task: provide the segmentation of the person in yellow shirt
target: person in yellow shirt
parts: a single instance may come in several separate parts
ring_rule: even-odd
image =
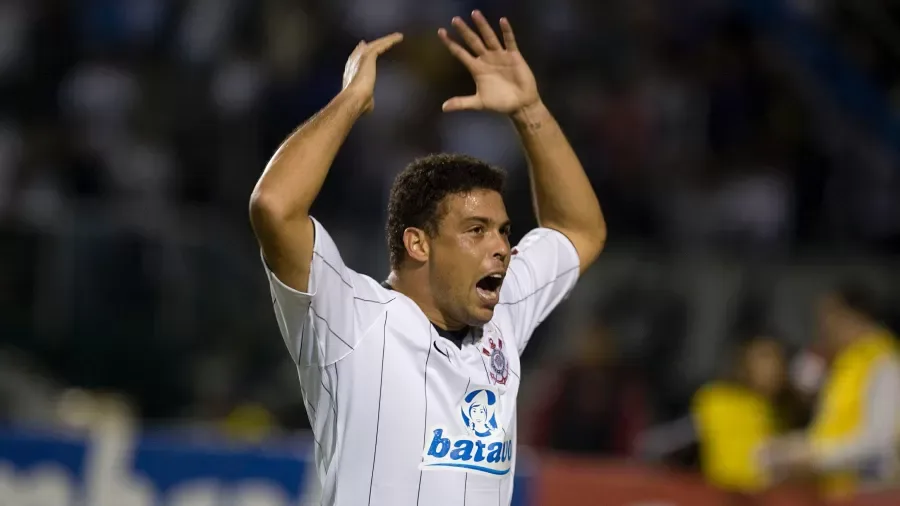
[[[777,398],[783,391],[785,374],[785,351],[780,343],[768,337],[755,337],[742,345],[730,379],[712,381],[700,389],[694,397],[691,408],[694,428],[699,445],[701,470],[707,482],[713,486],[737,496],[753,496],[768,489],[768,477],[760,466],[757,455],[764,444],[779,433],[782,425],[776,410]]]
[[[827,377],[821,389],[813,422],[805,433],[773,440],[763,454],[763,463],[776,480],[806,474],[816,475],[821,495],[827,499],[842,499],[860,492],[892,486],[897,476],[900,435],[900,357],[895,336],[877,321],[878,307],[871,290],[857,283],[845,283],[821,299],[817,310],[824,348],[830,361]]]

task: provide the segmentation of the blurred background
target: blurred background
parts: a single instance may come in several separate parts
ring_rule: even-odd
[[[520,397],[520,444],[539,454],[610,476],[641,473],[686,484],[705,480],[695,416],[697,392],[743,367],[750,342],[775,343],[773,353],[759,355],[777,384],[771,400],[786,428],[803,429],[827,361],[818,359],[817,297],[840,279],[865,280],[888,302],[874,318],[889,328],[900,321],[900,306],[892,306],[900,276],[900,5],[893,0],[328,0],[1,0],[0,22],[0,418],[9,429],[0,439],[0,498],[37,462],[22,441],[43,445],[34,430],[51,431],[53,442],[76,427],[97,427],[97,411],[128,412],[141,433],[178,432],[195,444],[201,438],[255,447],[272,438],[302,438],[308,425],[296,373],[279,335],[247,212],[250,191],[277,144],[338,92],[344,61],[358,40],[403,30],[407,40],[379,62],[376,110],[355,127],[316,203],[314,213],[330,230],[350,267],[381,280],[389,272],[384,227],[388,189],[396,173],[414,157],[437,151],[463,152],[505,167],[512,175],[506,198],[517,238],[534,225],[524,159],[508,119],[484,114],[442,114],[442,100],[474,89],[464,69],[446,53],[434,31],[477,6],[492,20],[509,16],[546,101],[575,146],[601,201],[609,226],[608,249],[565,304],[539,330],[523,357],[524,381]]]

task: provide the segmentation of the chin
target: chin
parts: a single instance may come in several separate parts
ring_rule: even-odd
[[[471,311],[469,315],[470,319],[470,325],[475,326],[481,326],[488,323],[493,318],[494,312],[494,308],[478,307]]]

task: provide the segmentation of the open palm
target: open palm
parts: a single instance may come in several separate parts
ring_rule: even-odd
[[[501,18],[500,23],[503,39],[503,45],[482,13],[476,10],[472,14],[472,18],[479,32],[480,36],[459,17],[455,17],[451,22],[470,50],[467,50],[451,39],[445,29],[439,29],[438,34],[451,53],[469,70],[475,82],[476,93],[470,96],[450,98],[443,105],[443,111],[472,110],[488,110],[509,114],[523,109],[540,101],[534,75],[518,49],[511,26],[506,18]]]

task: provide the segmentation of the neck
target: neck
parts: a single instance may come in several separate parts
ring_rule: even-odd
[[[439,310],[425,268],[411,270],[392,270],[388,277],[387,282],[394,290],[410,298],[416,303],[432,324],[443,330],[460,330],[467,327],[463,324],[454,322]]]

